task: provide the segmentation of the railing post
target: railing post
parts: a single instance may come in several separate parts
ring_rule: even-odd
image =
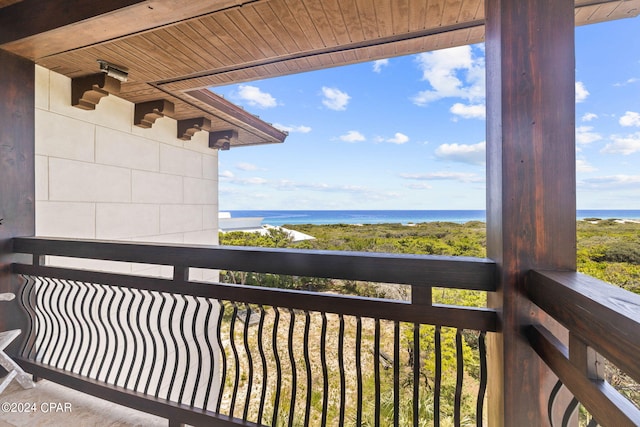
[[[536,268],[576,271],[575,144],[574,0],[485,0],[487,96],[487,253],[498,265],[498,292],[489,295],[488,304],[500,311],[502,334],[488,334],[489,385],[488,390],[488,420],[493,425],[521,426],[526,425],[545,426],[549,424],[546,408],[549,395],[556,379],[531,348],[523,334],[524,327],[533,323],[545,323],[544,317],[522,293],[526,271]]]
[[[0,332],[12,329],[26,330],[27,319],[20,307],[19,299],[20,280],[12,275],[10,269],[12,248],[11,239],[18,236],[32,236],[35,232],[35,179],[34,175],[35,153],[34,149],[35,143],[35,101],[34,97],[35,79],[35,67],[32,62],[0,50],[0,116],[2,120],[0,127],[0,293],[9,292],[16,294],[16,299],[10,302],[5,302],[0,310]],[[21,336],[8,347],[6,353],[14,355],[25,337]]]

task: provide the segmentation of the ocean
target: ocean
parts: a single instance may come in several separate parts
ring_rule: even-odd
[[[276,226],[288,224],[314,224],[318,225],[327,224],[365,224],[398,223],[404,224],[443,221],[447,222],[464,223],[470,221],[486,221],[486,210],[480,210],[230,210],[231,217],[263,217],[262,223]],[[592,218],[611,219],[640,219],[640,210],[577,210],[576,219]]]

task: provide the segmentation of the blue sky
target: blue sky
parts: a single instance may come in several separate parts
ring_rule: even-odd
[[[253,209],[485,209],[485,118],[484,45],[474,45],[360,64],[211,89],[290,134],[284,144],[238,148],[220,152],[220,210]],[[640,209],[640,17],[576,28],[576,94],[577,200],[579,209]]]

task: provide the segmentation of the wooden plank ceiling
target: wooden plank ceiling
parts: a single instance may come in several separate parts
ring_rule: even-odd
[[[216,107],[193,96],[196,89],[242,82],[480,42],[484,39],[484,0],[311,0],[195,1],[156,0],[143,2],[109,13],[15,40],[0,37],[0,48],[31,59],[45,67],[73,78],[98,72],[98,58],[129,69],[129,78],[118,95],[135,103],[164,98],[175,103],[174,117],[179,120],[205,114],[212,120],[213,130],[226,126],[234,114],[220,114]],[[576,25],[636,16],[640,13],[640,0],[577,0],[575,12]],[[274,139],[265,128],[258,132],[246,125],[245,143],[258,143],[259,139]],[[168,12],[175,7],[175,20],[171,22]]]

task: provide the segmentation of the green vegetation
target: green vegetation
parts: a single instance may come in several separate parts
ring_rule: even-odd
[[[471,222],[464,224],[434,222],[405,226],[398,224],[356,225],[286,225],[284,227],[317,237],[313,240],[293,242],[285,232],[272,230],[266,235],[238,232],[219,235],[221,244],[230,245],[297,248],[302,249],[332,250],[486,257],[486,236],[485,223]],[[591,218],[577,223],[577,261],[578,271],[640,294],[640,224],[620,221]],[[366,296],[408,299],[411,290],[407,287],[357,282],[251,273],[223,272],[223,281],[263,286],[338,292]],[[421,412],[432,410],[429,378],[433,377],[433,354],[434,326],[421,326],[420,333],[422,367],[427,374],[420,385],[421,391],[420,413],[423,420],[431,420],[434,415]],[[455,386],[455,330],[443,330],[443,389],[442,410],[445,417],[450,416],[452,408],[448,407],[453,400],[452,393]],[[434,302],[455,305],[486,306],[486,293],[479,292],[434,288],[433,293]],[[464,332],[463,356],[465,360],[465,376],[477,385],[478,370],[477,349],[478,334]],[[607,366],[607,380],[634,401],[639,401],[640,393],[639,387],[613,366]],[[403,366],[412,365],[413,328],[402,328]],[[382,390],[383,426],[389,422],[387,410],[394,394],[389,390]],[[402,380],[402,389],[413,387],[408,369]],[[463,402],[463,414],[474,414],[473,402]],[[401,407],[401,420],[411,420],[410,408]],[[364,389],[371,393],[371,378],[364,378]],[[366,411],[366,418],[372,415]]]

